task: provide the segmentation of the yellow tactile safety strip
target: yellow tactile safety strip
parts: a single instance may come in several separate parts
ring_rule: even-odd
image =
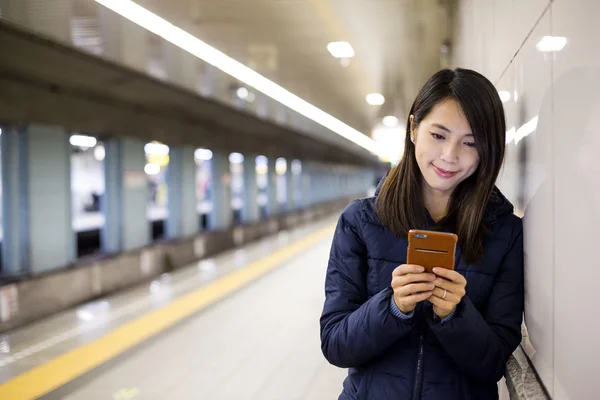
[[[330,225],[268,256],[258,260],[238,271],[233,272],[218,280],[187,295],[160,309],[149,313],[118,328],[101,338],[68,352],[5,383],[0,386],[0,399],[21,400],[38,398],[56,389],[157,334],[189,316],[224,298],[295,256],[331,234],[334,227]]]

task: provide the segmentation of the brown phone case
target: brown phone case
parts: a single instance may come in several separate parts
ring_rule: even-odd
[[[407,264],[411,264],[423,266],[426,272],[432,272],[433,267],[438,267],[453,270],[454,268],[456,246],[458,238],[456,234],[451,233],[420,230],[410,230],[408,234]]]

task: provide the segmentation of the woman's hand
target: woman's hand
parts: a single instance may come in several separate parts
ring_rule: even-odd
[[[435,286],[433,282],[436,277],[434,274],[424,273],[424,268],[420,266],[407,264],[403,264],[396,268],[392,274],[392,281],[391,285],[393,289],[394,302],[403,314],[407,314],[414,310],[417,303],[432,297],[432,292]]]
[[[428,299],[433,305],[433,310],[435,314],[442,319],[448,316],[460,302],[466,293],[466,287],[467,281],[462,275],[455,271],[443,268],[434,268],[433,271],[437,276],[433,282],[436,285],[432,296]]]

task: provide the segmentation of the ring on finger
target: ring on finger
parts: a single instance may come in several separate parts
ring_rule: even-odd
[[[447,294],[447,290],[445,289],[444,288],[444,292],[441,298],[441,299],[445,299],[445,298]]]

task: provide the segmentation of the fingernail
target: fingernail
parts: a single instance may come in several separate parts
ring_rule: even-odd
[[[433,284],[429,284],[428,287],[430,290],[434,289],[435,286]]]
[[[416,272],[422,272],[424,271],[424,267],[419,266],[417,267],[416,268]]]
[[[437,268],[433,268],[433,272],[437,274],[439,271],[440,273],[440,269],[436,267]]]

